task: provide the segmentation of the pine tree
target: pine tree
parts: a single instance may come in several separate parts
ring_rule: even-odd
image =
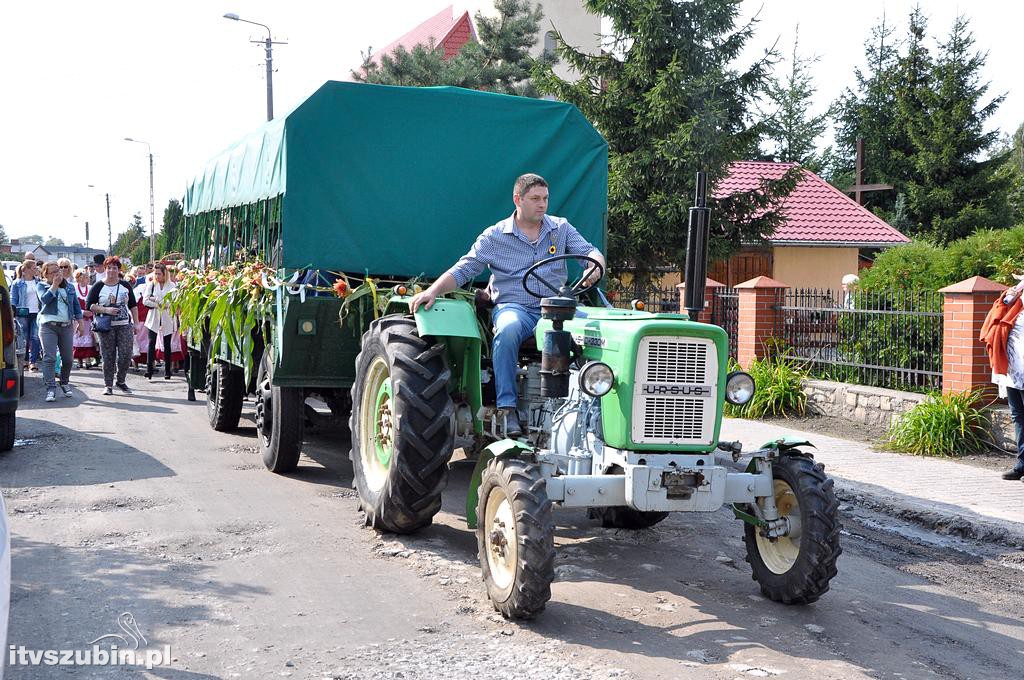
[[[379,62],[373,60],[371,51],[364,53],[361,71],[352,71],[352,78],[362,82],[409,86],[433,86],[444,85],[536,97],[538,93],[528,78],[535,63],[549,61],[549,57],[534,58],[528,51],[535,45],[543,14],[540,6],[534,7],[529,0],[495,0],[496,17],[487,17],[479,12],[474,16],[480,42],[468,41],[453,58],[445,60],[441,49],[432,42],[414,46],[410,51],[401,46],[391,54],[381,55]]]
[[[163,216],[163,227],[157,239],[157,257],[174,252],[181,252],[183,248],[184,231],[183,226],[184,217],[181,203],[176,199],[170,199]]]
[[[135,213],[132,218],[132,221],[124,232],[120,233],[113,244],[113,254],[122,257],[126,257],[137,263],[136,259],[132,256],[134,251],[138,249],[140,242],[147,242],[145,230],[142,221],[141,213]],[[148,259],[148,249],[147,254],[144,259]]]
[[[985,131],[985,125],[1005,98],[1002,94],[984,102],[990,84],[981,82],[980,73],[985,63],[985,53],[973,51],[974,41],[967,18],[957,17],[946,41],[942,43],[933,70],[932,86],[924,91],[927,119],[913,128],[913,173],[906,185],[909,212],[916,223],[937,242],[944,243],[967,236],[977,229],[1009,226],[1012,218],[1009,197],[1013,178],[1001,169],[1009,158],[1006,152],[985,159],[998,140],[998,130]]]
[[[767,85],[766,96],[774,110],[765,120],[765,137],[770,145],[770,156],[775,160],[783,162],[796,162],[816,173],[821,171],[824,161],[830,156],[831,150],[818,154],[816,141],[826,130],[833,112],[832,107],[817,116],[810,115],[810,109],[816,90],[809,68],[820,58],[800,56],[798,50],[799,39],[798,28],[794,40],[789,72],[784,78],[772,77]]]
[[[856,92],[848,88],[836,104],[836,139],[837,153],[835,165],[829,178],[834,185],[844,189],[854,183],[854,168],[857,138],[864,137],[867,161],[863,180],[868,183],[892,183],[892,179],[898,175],[890,150],[908,148],[908,142],[899,125],[895,93],[898,80],[898,43],[894,37],[895,29],[883,16],[878,25],[873,27],[870,38],[865,42],[866,72],[855,68]],[[869,203],[886,210],[892,210],[895,199],[891,192],[873,192],[867,195]]]
[[[657,266],[684,263],[688,213],[693,197],[696,171],[707,170],[710,187],[727,173],[728,164],[755,150],[764,127],[747,122],[755,96],[762,91],[775,55],[770,53],[743,72],[732,66],[753,33],[753,25],[735,28],[741,0],[704,0],[698,3],[681,3],[674,0],[586,0],[587,10],[611,19],[612,33],[607,49],[596,56],[575,49],[556,34],[557,55],[581,76],[576,82],[561,80],[548,65],[534,69],[534,80],[541,91],[576,105],[604,136],[609,145],[609,258],[613,268],[633,270],[641,278],[648,277]],[[725,257],[743,242],[760,242],[778,226],[781,216],[772,208],[795,185],[796,173],[791,173],[782,181],[766,183],[760,190],[713,201],[711,258]]]

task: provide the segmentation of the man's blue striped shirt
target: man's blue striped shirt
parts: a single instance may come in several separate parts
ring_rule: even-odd
[[[513,215],[484,230],[467,253],[448,271],[461,288],[489,267],[492,273],[492,288],[497,291],[495,302],[502,303],[515,302],[530,308],[539,308],[540,299],[532,296],[524,290],[521,283],[524,272],[535,263],[560,255],[587,255],[595,249],[565,218],[544,215],[540,234],[536,242],[529,241],[518,228]],[[540,267],[537,273],[555,285],[561,285],[567,278],[566,260]],[[536,292],[553,295],[544,285],[533,279],[529,285]]]

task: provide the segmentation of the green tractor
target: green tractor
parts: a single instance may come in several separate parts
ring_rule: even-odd
[[[559,255],[539,262],[524,272],[522,287],[542,301],[535,345],[521,349],[518,376],[519,413],[527,431],[517,439],[505,438],[499,412],[482,395],[489,369],[479,361],[479,347],[488,341],[469,302],[448,299],[410,316],[401,306],[408,298],[394,298],[395,312],[373,322],[363,338],[352,394],[352,459],[356,484],[368,526],[403,534],[427,526],[440,508],[449,459],[457,446],[477,460],[467,497],[466,519],[476,531],[481,569],[492,604],[507,618],[533,618],[549,600],[555,562],[553,509],[585,508],[606,527],[633,529],[652,527],[673,512],[714,512],[727,503],[744,523],[746,547],[754,578],[767,598],[792,605],[814,602],[828,589],[841,550],[834,484],[805,449],[810,443],[779,440],[744,455],[739,443],[718,441],[724,402],[743,404],[754,395],[754,380],[744,372],[727,373],[727,336],[720,327],[693,322],[679,314],[658,314],[583,304],[601,299],[581,278],[572,285],[546,279],[542,269],[559,259],[590,259]],[[704,273],[708,215],[702,175],[698,180],[698,205],[692,209],[687,305],[694,317],[702,305]]]
[[[282,473],[298,464],[307,399],[319,396],[340,415],[348,410],[353,477],[367,525],[383,532],[412,533],[429,525],[440,509],[451,459],[457,448],[476,463],[466,500],[466,521],[476,532],[483,578],[495,608],[509,618],[532,618],[545,607],[554,575],[554,509],[584,508],[606,527],[638,529],[654,526],[673,512],[715,512],[727,503],[743,523],[748,560],[765,596],[792,605],[813,602],[828,590],[841,551],[834,485],[808,451],[809,443],[779,440],[751,452],[719,439],[724,402],[745,403],[756,389],[749,374],[728,372],[727,338],[723,329],[675,315],[609,307],[598,289],[549,279],[546,258],[526,272],[521,285],[542,302],[536,337],[520,349],[517,385],[522,436],[509,438],[494,396],[489,311],[465,290],[438,299],[431,309],[409,314],[414,283],[440,276],[485,226],[500,217],[514,177],[529,169],[553,180],[549,213],[567,216],[588,242],[606,252],[607,144],[574,107],[563,103],[445,88],[402,88],[330,82],[281,121],[274,121],[215,159],[186,194],[186,258],[208,264],[247,246],[276,273],[273,303],[240,333],[223,333],[224,319],[214,311],[193,326],[193,385],[206,384],[213,427],[224,409],[231,425],[237,424],[244,394],[255,396],[258,432],[267,468]],[[691,219],[685,306],[693,319],[703,304],[709,214],[701,175]],[[317,296],[300,282],[308,271],[325,271],[364,279],[360,300]]]

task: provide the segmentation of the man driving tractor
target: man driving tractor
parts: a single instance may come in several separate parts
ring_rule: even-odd
[[[492,324],[494,329],[493,360],[497,408],[505,415],[507,437],[515,437],[523,432],[517,412],[516,370],[519,346],[534,333],[540,316],[540,299],[526,292],[522,285],[523,275],[529,267],[546,259],[562,255],[588,256],[601,263],[603,268],[591,267],[586,283],[596,283],[605,264],[604,256],[572,226],[567,219],[546,214],[549,195],[548,183],[540,175],[528,173],[516,178],[513,190],[514,214],[484,230],[467,253],[427,289],[412,298],[410,307],[414,313],[421,305],[429,310],[437,297],[469,283],[487,267],[491,269],[492,277],[489,289],[493,303]],[[552,280],[565,281],[567,273],[564,259],[551,264]]]

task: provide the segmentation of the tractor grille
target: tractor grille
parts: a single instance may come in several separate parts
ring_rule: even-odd
[[[647,362],[646,379],[648,383],[693,384],[705,384],[707,380],[707,360],[708,352],[706,344],[689,341],[651,339],[647,348]]]
[[[633,403],[632,439],[635,443],[666,444],[712,444],[717,404],[717,352],[713,341],[705,339],[652,336],[641,339],[638,353]]]

